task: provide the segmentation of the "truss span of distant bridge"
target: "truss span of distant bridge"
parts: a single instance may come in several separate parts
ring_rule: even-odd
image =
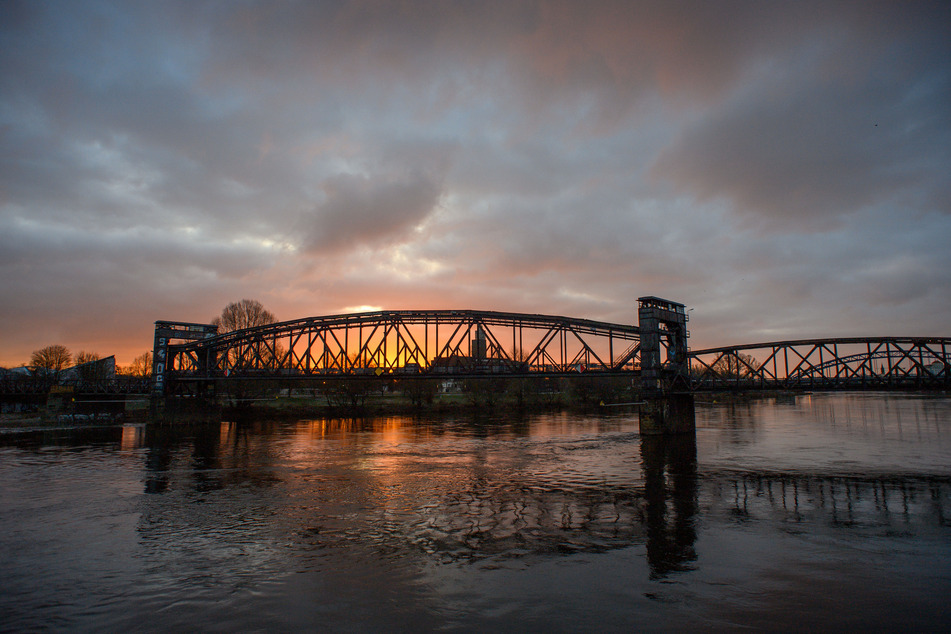
[[[156,321],[154,358],[155,394],[191,393],[203,386],[276,378],[289,385],[348,379],[458,379],[496,376],[513,378],[626,376],[642,381],[659,381],[669,388],[685,391],[757,390],[946,389],[951,385],[951,338],[878,337],[801,340],[738,345],[691,351],[687,349],[686,313],[683,305],[651,297],[639,299],[639,326],[555,316],[470,310],[386,311],[304,318],[220,334],[212,325]]]
[[[787,390],[912,389],[948,389],[951,385],[951,338],[893,337],[853,337],[786,341],[740,345],[690,351],[689,387],[693,391],[780,389]]]

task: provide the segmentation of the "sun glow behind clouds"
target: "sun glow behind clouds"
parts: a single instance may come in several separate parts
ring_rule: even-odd
[[[591,304],[607,304],[611,301],[607,299],[594,294],[563,287],[558,289],[557,296],[572,300],[579,300]]]
[[[359,306],[350,306],[344,307],[342,312],[346,314],[355,313],[378,312],[383,310],[383,307],[379,306],[365,305],[361,305]]]
[[[409,280],[436,276],[447,268],[441,263],[435,260],[418,255],[412,245],[401,245],[389,249],[385,257],[377,265],[382,272],[404,280]]]
[[[282,252],[293,253],[297,251],[297,247],[290,243],[280,239],[265,237],[241,236],[230,241],[231,245],[239,249],[251,249],[268,252]]]

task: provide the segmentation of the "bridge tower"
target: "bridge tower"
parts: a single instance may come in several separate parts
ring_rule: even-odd
[[[688,318],[683,304],[651,296],[638,298],[638,315],[641,338],[640,348],[642,385],[646,391],[664,391],[670,387],[667,383],[673,382],[677,376],[685,374],[687,367],[687,339],[689,335],[686,326]],[[661,348],[662,338],[667,357],[666,361],[661,360]]]
[[[168,346],[172,340],[189,341],[205,339],[217,335],[219,328],[215,325],[190,323],[186,322],[156,321],[153,352],[153,385],[152,394],[153,398],[163,398],[166,393],[167,378],[172,360],[168,358]]]
[[[638,298],[638,315],[640,335],[641,384],[646,401],[640,412],[640,428],[642,434],[660,434],[695,433],[693,398],[685,389],[688,367],[687,358],[689,333],[686,326],[688,317],[683,304],[652,296]],[[666,348],[666,360],[662,360],[661,347]]]

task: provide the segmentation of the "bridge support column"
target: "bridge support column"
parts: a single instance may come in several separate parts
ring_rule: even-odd
[[[692,394],[679,394],[648,396],[645,400],[645,404],[640,406],[639,417],[640,434],[645,435],[663,435],[696,434],[694,402]]]
[[[689,335],[686,327],[688,316],[683,304],[652,296],[638,298],[638,315],[641,338],[640,348],[641,358],[641,388],[645,401],[639,412],[640,433],[646,435],[695,434],[694,402],[692,394],[673,391],[686,388],[685,377],[688,369],[687,358],[687,342]],[[667,360],[661,358],[661,347],[666,348]]]

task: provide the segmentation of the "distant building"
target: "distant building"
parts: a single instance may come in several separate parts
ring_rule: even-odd
[[[28,377],[32,375],[30,368],[24,366],[10,369],[6,369],[0,368],[0,377],[5,378],[13,378]]]
[[[88,362],[74,366],[63,371],[60,381],[99,380],[105,380],[114,379],[116,375],[116,364],[114,355],[106,358]]]
[[[924,367],[928,373],[928,374],[934,377],[942,376],[946,371],[946,366],[944,362],[940,361],[936,361]]]

